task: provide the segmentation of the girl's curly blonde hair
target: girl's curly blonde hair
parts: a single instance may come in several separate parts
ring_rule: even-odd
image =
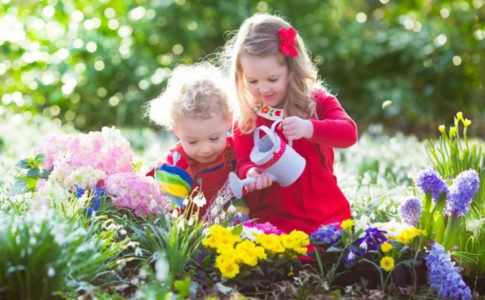
[[[151,120],[157,124],[172,130],[176,127],[181,117],[190,117],[196,119],[209,119],[217,115],[221,116],[227,120],[231,120],[233,112],[232,98],[228,86],[229,86],[220,69],[207,62],[190,65],[181,65],[176,67],[173,71],[169,79],[166,87],[160,95],[148,103],[148,115]]]
[[[298,55],[294,57],[284,56],[279,49],[280,42],[278,31],[281,27],[287,28],[291,25],[280,17],[264,13],[258,13],[244,21],[234,37],[228,41],[222,53],[222,60],[228,70],[237,91],[241,114],[238,123],[241,131],[245,134],[254,130],[256,123],[256,112],[249,101],[252,96],[244,85],[244,81],[240,59],[242,55],[264,56],[277,55],[279,61],[288,67],[288,92],[283,107],[287,116],[298,116],[302,118],[309,118],[315,114],[315,105],[309,95],[310,90],[318,87],[323,88],[319,82],[316,68],[312,62],[302,39],[297,34],[297,47]]]

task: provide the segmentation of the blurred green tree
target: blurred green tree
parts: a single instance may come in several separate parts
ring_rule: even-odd
[[[104,125],[129,126],[146,126],[143,104],[160,93],[171,70],[177,64],[217,58],[213,53],[227,41],[228,32],[236,30],[245,18],[258,11],[281,14],[291,22],[308,45],[322,77],[362,128],[373,122],[382,122],[393,128],[408,131],[435,129],[437,124],[449,119],[460,109],[477,121],[485,119],[485,93],[484,89],[485,67],[485,5],[483,0],[372,1],[338,0],[279,1],[163,0],[105,0],[87,1],[63,0],[23,1],[2,0],[0,6],[0,103],[12,110],[39,113],[68,122],[83,130],[97,129]],[[392,104],[383,109],[383,102]]]

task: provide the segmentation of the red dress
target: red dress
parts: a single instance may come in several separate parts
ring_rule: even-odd
[[[246,203],[250,210],[250,218],[256,218],[261,222],[269,222],[287,232],[296,229],[311,233],[321,225],[344,220],[350,218],[350,204],[338,186],[333,170],[334,155],[333,148],[346,148],[356,143],[358,134],[356,124],[346,113],[336,98],[322,90],[318,90],[312,93],[312,98],[315,102],[318,119],[311,119],[314,129],[314,136],[310,139],[301,139],[293,141],[293,149],[306,159],[305,169],[298,180],[290,186],[282,187],[276,183],[269,187],[262,190],[255,190],[247,196]],[[245,178],[248,170],[256,165],[249,160],[250,153],[254,145],[252,132],[248,134],[241,133],[236,122],[234,129],[234,145],[237,162],[237,171],[240,178]],[[257,127],[263,125],[270,127],[273,122],[258,115],[256,122]],[[278,134],[285,139],[281,131],[277,130]]]

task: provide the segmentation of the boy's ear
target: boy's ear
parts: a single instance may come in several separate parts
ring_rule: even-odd
[[[179,136],[179,132],[177,127],[173,127],[172,129],[172,133],[178,137],[176,138],[181,138]]]

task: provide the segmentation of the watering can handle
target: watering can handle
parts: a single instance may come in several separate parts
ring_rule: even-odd
[[[275,132],[277,125],[281,123],[282,121],[283,120],[278,120],[276,121],[272,124],[271,129],[274,133]],[[294,141],[289,139],[288,142],[288,144],[291,148],[292,146],[292,142]]]
[[[255,129],[253,135],[254,145],[258,144],[260,139],[259,134],[261,129],[269,138],[270,138],[275,146],[275,152],[279,152],[281,146],[281,142],[279,138],[274,132],[274,130],[271,130],[269,127],[265,126],[260,126]]]

